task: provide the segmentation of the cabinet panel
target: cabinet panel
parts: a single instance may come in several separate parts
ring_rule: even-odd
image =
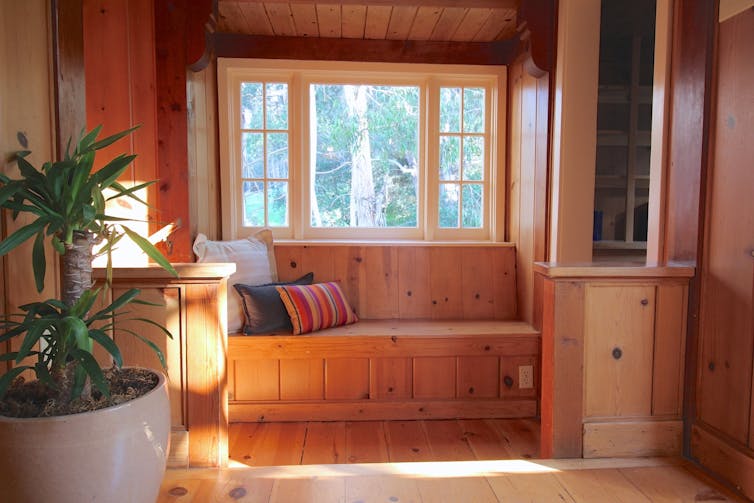
[[[657,299],[654,348],[654,360],[652,400],[652,415],[672,415],[680,417],[682,411],[683,377],[683,361],[685,352],[686,306],[687,301],[686,288],[679,284],[667,284],[658,286],[657,293]]]
[[[369,399],[369,358],[332,358],[325,361],[325,395],[326,399]]]
[[[280,360],[280,396],[281,400],[321,400],[324,396],[324,359],[302,359]]]
[[[585,321],[585,366],[584,370],[585,394],[585,417],[614,416],[649,416],[651,412],[655,287],[650,285],[589,285],[586,290]]]
[[[113,336],[122,353],[124,365],[131,366],[140,366],[165,372],[156,354],[148,345],[138,340],[126,330],[134,332],[156,344],[164,354],[166,360],[171,412],[171,424],[185,426],[185,405],[183,401],[185,381],[182,371],[184,367],[184,356],[181,351],[183,335],[180,330],[181,323],[178,317],[180,300],[180,289],[176,287],[167,288],[142,288],[138,299],[158,305],[150,306],[132,303],[126,309],[128,313],[117,319],[117,329]],[[133,318],[144,318],[149,319],[167,328],[174,338],[169,338],[158,328],[139,321],[129,320]],[[112,292],[113,298],[117,298],[128,289],[114,288]]]
[[[279,400],[279,360],[253,360],[239,361],[235,361],[235,374],[234,378],[235,386],[235,400]]]
[[[458,366],[457,397],[462,398],[492,398],[498,396],[499,357],[458,357]]]
[[[370,365],[370,384],[371,388],[370,393],[370,397],[376,399],[388,398],[393,399],[398,399],[402,398],[409,399],[412,395],[412,373],[411,358],[376,358],[371,360]]]
[[[414,381],[413,385],[414,391],[414,398],[419,398],[423,399],[432,398],[445,398],[449,399],[455,397],[456,384],[456,364],[455,357],[418,357],[414,359]]]

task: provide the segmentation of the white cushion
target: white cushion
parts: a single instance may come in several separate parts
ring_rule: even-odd
[[[229,333],[241,332],[244,320],[242,300],[239,295],[231,294],[233,284],[260,285],[278,281],[277,270],[273,246],[272,232],[268,229],[263,229],[248,238],[230,241],[210,241],[204,233],[198,235],[193,245],[193,250],[197,257],[197,262],[230,263],[236,263],[236,272],[228,278],[228,296],[227,300],[228,312],[227,329]]]

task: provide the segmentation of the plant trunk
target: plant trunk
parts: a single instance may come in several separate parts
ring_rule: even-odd
[[[349,114],[356,117],[358,127],[356,143],[353,147],[352,160],[350,222],[351,226],[364,227],[376,227],[378,211],[372,169],[371,148],[369,128],[369,122],[367,117],[368,105],[367,86],[348,86],[344,86],[345,99],[349,110]]]
[[[62,280],[61,278],[62,300],[66,305],[71,306],[77,302],[85,290],[91,288],[92,282],[92,271],[93,249],[94,239],[92,234],[88,232],[77,232],[73,233],[73,241],[71,244],[65,243],[65,253],[62,258]]]

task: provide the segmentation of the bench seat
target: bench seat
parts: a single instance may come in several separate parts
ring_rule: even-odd
[[[531,417],[537,415],[538,375],[541,335],[529,325],[520,321],[434,320],[362,320],[356,324],[333,328],[305,335],[277,334],[254,336],[231,335],[228,339],[229,393],[229,417],[231,421],[274,421],[431,419],[501,417]],[[519,385],[519,369],[531,366],[533,378],[531,387]]]

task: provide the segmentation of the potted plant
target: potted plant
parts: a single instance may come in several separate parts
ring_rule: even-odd
[[[32,264],[37,291],[43,291],[46,273],[45,243],[49,241],[61,258],[61,298],[20,305],[21,315],[7,316],[0,326],[0,345],[16,339],[15,350],[0,355],[0,370],[10,366],[0,377],[0,487],[7,501],[155,501],[167,458],[170,419],[165,375],[145,369],[124,368],[120,350],[108,333],[116,329],[115,318],[128,315],[123,309],[130,303],[138,301],[138,289],[129,290],[102,308],[103,289],[92,285],[93,246],[99,242],[111,268],[111,252],[122,237],[127,236],[158,264],[177,275],[167,259],[146,239],[123,224],[124,220],[108,215],[106,202],[123,197],[146,205],[136,194],[153,182],[127,188],[117,180],[136,156],[121,154],[99,169],[94,168],[95,153],[133,132],[133,128],[97,141],[100,126],[80,138],[71,152],[70,141],[64,160],[45,163],[39,171],[27,161],[28,150],[14,155],[21,175],[17,180],[0,174],[0,206],[11,212],[14,218],[21,214],[31,214],[31,220],[0,241],[0,257],[33,237]],[[110,354],[114,366],[103,371],[93,353],[96,344]],[[154,349],[164,366],[164,358],[156,344],[137,333],[128,331]],[[34,374],[36,379],[27,383],[20,376],[25,372]],[[146,318],[139,321],[159,326]]]

